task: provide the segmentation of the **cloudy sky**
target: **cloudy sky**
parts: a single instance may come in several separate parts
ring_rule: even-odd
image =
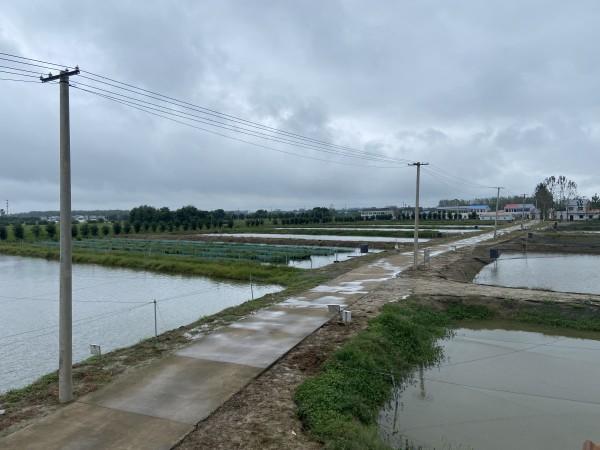
[[[439,198],[469,198],[494,194],[484,186],[506,185],[508,193],[531,193],[536,182],[550,174],[564,174],[576,180],[584,196],[600,191],[600,57],[600,4],[596,1],[338,1],[334,0],[176,1],[3,1],[0,10],[0,52],[69,65],[228,114],[309,137],[400,160],[419,160],[433,163],[421,176],[424,204],[435,204]],[[381,205],[413,203],[415,169],[400,163],[383,163],[339,156],[222,130],[214,130],[305,157],[276,152],[216,135],[142,112],[80,90],[71,89],[71,137],[73,168],[73,208],[127,208],[144,203],[175,208],[189,203],[201,208],[243,209]],[[12,211],[58,208],[58,85],[0,81],[0,199],[10,199]],[[0,65],[39,70],[1,59]],[[128,93],[106,85],[93,85],[116,92]],[[3,78],[22,78],[2,72]],[[74,77],[72,82],[91,83]]]

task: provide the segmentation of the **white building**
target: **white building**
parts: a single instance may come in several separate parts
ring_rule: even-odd
[[[504,211],[499,209],[497,217],[498,221],[509,222],[515,220],[513,213]],[[496,212],[494,211],[479,213],[479,219],[486,221],[496,221]]]
[[[434,208],[439,212],[450,215],[458,214],[462,219],[469,219],[473,213],[479,215],[483,213],[489,212],[490,209],[488,205],[465,205],[461,206],[447,206]]]
[[[375,220],[383,218],[387,218],[391,217],[392,219],[396,219],[395,215],[393,210],[389,209],[383,209],[381,210],[362,210],[360,214],[362,220]]]
[[[566,211],[556,211],[556,218],[561,221],[575,221],[596,219],[600,219],[600,210],[596,209],[591,209],[589,200],[585,198],[576,198],[568,201]]]
[[[524,215],[526,219],[533,219],[537,218],[538,211],[534,204],[522,203],[513,203],[505,205],[504,210],[507,213],[512,213],[515,219],[521,219]]]

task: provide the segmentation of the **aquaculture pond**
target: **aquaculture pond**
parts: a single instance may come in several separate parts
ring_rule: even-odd
[[[600,294],[600,255],[549,253],[503,253],[498,260],[485,266],[475,277],[474,282],[478,284],[553,290],[554,291]]]
[[[213,236],[247,238],[281,239],[292,239],[318,241],[338,241],[361,242],[373,242],[406,243],[413,242],[413,238],[381,237],[382,236],[340,235],[329,235],[325,234],[321,235],[299,234],[271,233],[218,233],[210,235]],[[426,242],[430,239],[424,238],[419,238],[419,242]]]
[[[523,331],[497,324],[486,329],[457,329],[455,337],[443,343],[446,359],[437,367],[417,372],[415,383],[396,389],[389,403],[379,412],[380,434],[393,449],[468,449],[483,450],[530,449],[561,450],[582,448],[584,440],[600,441],[600,390],[597,383],[600,372],[600,334],[570,334],[566,336],[546,334],[549,330]]]
[[[355,249],[334,247],[293,245],[281,245],[214,242],[187,240],[132,239],[122,238],[116,239],[86,239],[74,241],[74,248],[100,252],[121,252],[137,254],[143,254],[147,256],[176,256],[209,260],[242,261],[252,261],[264,263],[283,264],[288,264],[292,261],[310,260],[311,257],[330,257],[332,263],[336,255],[343,253],[355,253]],[[42,241],[36,245],[58,247],[57,241]],[[322,260],[316,258],[315,262]]]
[[[414,227],[388,227],[380,226],[375,228],[367,227],[286,227],[274,228],[277,230],[318,230],[325,231],[329,230],[336,231],[366,231],[373,232],[371,231],[384,232],[395,232],[399,231],[410,232],[414,231]],[[483,230],[474,228],[427,228],[423,227],[422,230],[427,231],[435,231],[444,234],[461,234],[477,232]]]
[[[262,295],[281,290],[279,285],[254,285],[215,281],[207,278],[175,276],[90,265],[73,265],[73,344],[74,360],[79,361],[89,357],[89,344],[99,344],[103,352],[130,345],[154,335],[154,306],[153,299],[157,301],[157,327],[159,333],[193,322],[203,316],[212,314]],[[0,256],[0,303],[2,310],[0,317],[0,392],[25,385],[58,368],[58,263],[41,259],[6,256]]]

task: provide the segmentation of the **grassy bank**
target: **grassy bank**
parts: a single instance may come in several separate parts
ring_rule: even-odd
[[[257,282],[278,284],[286,286],[292,285],[307,275],[305,270],[279,265],[265,265],[250,261],[227,261],[224,265],[221,261],[205,260],[176,256],[168,256],[158,255],[146,256],[142,254],[136,254],[116,252],[104,253],[75,249],[73,253],[73,262],[87,264],[97,264],[105,266],[157,272],[163,273],[196,276],[205,276],[217,279],[237,280],[246,282],[251,278]],[[50,248],[33,245],[26,243],[0,243],[0,253],[10,255],[45,258],[51,260],[59,260],[59,252],[57,248]]]
[[[442,351],[436,342],[447,335],[448,317],[444,314],[412,304],[389,304],[383,308],[381,314],[370,322],[368,328],[356,336],[335,353],[325,365],[321,374],[304,382],[296,392],[295,399],[298,406],[298,413],[303,423],[314,437],[325,444],[327,449],[354,449],[358,450],[386,448],[378,436],[376,422],[378,410],[388,398],[394,382],[405,382],[409,380],[416,367],[434,365],[442,356]]]
[[[454,327],[472,322],[483,323],[501,319],[518,324],[539,325],[556,330],[600,331],[600,321],[597,310],[589,306],[548,304],[532,305],[522,302],[498,299],[442,297],[412,297],[405,302],[385,305],[379,316],[372,320],[365,331],[361,332],[349,341],[326,362],[320,374],[304,382],[298,389],[295,396],[299,416],[309,433],[328,449],[340,449],[353,450],[388,448],[378,435],[377,419],[379,410],[390,397],[394,385],[410,382],[417,368],[431,366],[440,361],[443,356],[438,344],[439,339],[450,336]]]

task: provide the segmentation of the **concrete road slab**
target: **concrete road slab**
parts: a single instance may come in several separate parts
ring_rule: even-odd
[[[252,379],[260,373],[261,369],[242,365],[204,360],[179,356],[171,356],[120,380],[82,399],[86,403],[175,421],[192,425],[205,418],[226,399],[238,391]]]
[[[167,450],[190,430],[190,425],[172,421],[77,402],[62,409],[31,426],[12,434],[0,441],[0,448],[7,450],[99,450],[107,449],[116,450],[134,449]]]
[[[329,320],[330,316],[325,309],[319,310],[308,310],[304,308],[269,308],[261,312],[215,332],[201,339],[197,342],[177,352],[179,356],[226,362],[264,368],[269,366],[303,339]]]

